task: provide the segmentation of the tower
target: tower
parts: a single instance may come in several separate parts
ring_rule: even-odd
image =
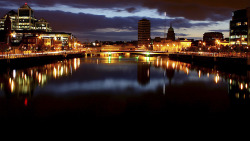
[[[150,44],[151,38],[151,26],[150,21],[146,19],[143,19],[139,21],[138,24],[138,46],[140,47],[144,47],[148,48]]]
[[[172,27],[172,23],[170,23],[170,28],[168,30],[167,36],[167,40],[170,40],[175,41],[175,36],[174,29]]]
[[[5,37],[5,41],[8,45],[10,43],[11,37],[11,22],[10,17],[8,14],[4,23],[4,27]]]
[[[18,10],[18,29],[21,30],[30,30],[34,29],[35,24],[34,26],[35,21],[34,12],[27,4],[26,2],[25,5],[21,6]]]
[[[4,23],[4,31],[9,32],[11,32],[11,22],[10,17],[8,14]]]

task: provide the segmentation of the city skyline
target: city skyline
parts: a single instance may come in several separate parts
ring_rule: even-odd
[[[35,17],[39,18],[44,17],[52,26],[54,31],[64,31],[73,33],[80,41],[91,41],[98,40],[103,41],[108,40],[113,41],[124,40],[122,41],[137,40],[137,22],[143,18],[146,18],[151,21],[151,38],[164,36],[165,25],[169,28],[171,22],[175,31],[177,38],[185,38],[202,39],[204,32],[218,31],[223,33],[225,38],[229,37],[229,23],[233,11],[239,9],[244,9],[250,2],[246,1],[237,1],[237,3],[233,3],[222,1],[212,1],[208,2],[196,1],[187,2],[181,1],[170,1],[158,0],[157,2],[149,0],[145,1],[120,1],[118,2],[111,0],[93,2],[88,0],[67,2],[67,1],[23,1],[12,0],[10,1],[0,1],[1,5],[0,12],[2,16],[11,10],[17,10],[20,6],[27,2],[30,7],[35,11]],[[165,17],[165,12],[166,10],[167,16]]]

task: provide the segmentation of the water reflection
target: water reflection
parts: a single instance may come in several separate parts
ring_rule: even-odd
[[[116,54],[110,55],[109,54],[101,57],[89,57],[60,61],[56,63],[24,69],[12,70],[7,70],[0,74],[0,83],[1,89],[7,97],[21,97],[22,105],[28,106],[31,98],[34,93],[44,95],[57,96],[55,101],[62,104],[67,104],[67,102],[57,97],[74,96],[76,100],[68,103],[69,108],[76,103],[74,101],[80,102],[77,104],[87,103],[87,107],[90,105],[94,107],[96,103],[89,102],[94,99],[98,102],[101,98],[109,101],[104,95],[122,95],[119,100],[123,101],[119,108],[123,109],[126,105],[128,101],[131,100],[133,104],[137,105],[133,100],[140,102],[142,99],[141,105],[148,104],[147,106],[155,110],[167,110],[163,108],[174,106],[179,110],[179,103],[185,105],[182,111],[186,111],[185,106],[187,105],[191,107],[194,105],[195,108],[202,106],[210,110],[227,109],[229,104],[241,104],[249,103],[250,96],[249,79],[249,72],[241,73],[236,72],[234,73],[220,70],[216,67],[210,68],[183,62],[170,60],[169,58],[156,56],[152,57],[141,55]],[[143,99],[138,98],[141,95],[151,95]],[[131,95],[138,96],[137,99],[129,99]],[[109,109],[114,103],[110,102]],[[68,109],[67,105],[63,108]],[[155,107],[159,107],[159,109],[154,109]],[[92,93],[95,96],[91,97]],[[80,100],[77,98],[83,98]],[[153,103],[151,99],[154,99]]]
[[[95,64],[99,65],[106,64],[114,65],[118,64],[136,64],[137,72],[137,81],[139,85],[146,87],[157,87],[161,82],[163,86],[162,88],[163,93],[165,94],[166,85],[169,86],[173,85],[173,79],[177,83],[184,80],[184,78],[180,79],[174,79],[175,75],[178,75],[184,73],[189,81],[197,80],[208,81],[212,79],[214,84],[228,83],[229,88],[229,94],[234,95],[236,99],[246,99],[246,97],[249,97],[250,90],[249,85],[249,73],[242,74],[230,73],[220,71],[215,68],[208,68],[197,66],[182,62],[169,60],[167,57],[149,57],[141,55],[130,56],[126,55],[120,55],[114,54],[111,56],[104,56],[104,57],[76,59],[60,61],[56,63],[52,64],[24,69],[18,70],[9,70],[4,73],[0,74],[0,87],[3,92],[7,95],[20,95],[25,94],[32,95],[37,86],[41,87],[45,86],[48,81],[53,79],[57,79],[63,76],[71,75],[80,67],[81,63]],[[162,82],[151,78],[151,69],[153,68],[162,70]],[[139,86],[134,84],[135,88]],[[160,83],[155,83],[157,81]]]
[[[148,63],[142,62],[138,62],[137,65],[137,77],[138,83],[144,86],[145,85],[149,84],[150,82],[150,64]]]
[[[249,78],[250,80],[249,71],[240,74],[237,72],[234,73],[224,72],[216,69],[216,67],[212,68],[207,68],[199,66],[191,65],[192,64],[182,62],[169,60],[168,58],[162,58],[158,57],[154,62],[152,62],[154,67],[156,68],[160,68],[166,70],[166,77],[169,81],[169,86],[171,86],[171,82],[174,77],[176,73],[178,73],[182,72],[189,76],[190,76],[189,79],[196,80],[207,81],[212,78],[213,79],[212,83],[218,85],[222,83],[227,83],[228,85],[228,92],[230,96],[231,100],[232,98],[234,102],[244,101],[245,103],[247,99],[248,101],[250,97]],[[164,87],[163,90],[164,92]]]
[[[50,80],[53,79],[57,79],[63,76],[67,76],[70,75],[80,67],[80,60],[79,58],[77,59],[67,60],[56,62],[58,63],[49,64],[42,66],[34,67],[25,69],[15,70],[9,70],[5,73],[0,74],[1,90],[4,91],[5,95],[32,95],[34,91],[37,86],[42,87]]]

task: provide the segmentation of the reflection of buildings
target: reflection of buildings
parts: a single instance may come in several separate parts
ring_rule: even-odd
[[[192,75],[195,71],[197,74],[197,79],[204,78],[204,77],[211,78],[211,76],[214,83],[214,84],[218,84],[223,81],[228,83],[228,91],[232,104],[236,105],[243,104],[248,104],[250,101],[250,89],[249,85],[250,85],[249,81],[250,77],[249,74],[237,74],[233,73],[221,72],[220,71],[215,69],[216,68],[207,68],[199,66],[191,65],[192,64],[182,62],[169,60],[168,58],[164,58],[166,59],[161,59],[161,61],[158,61],[158,58],[154,63],[154,67],[157,68],[162,68],[166,70],[166,75],[169,81],[170,86],[171,85],[171,81],[173,78],[176,72],[183,72],[188,75],[189,75],[192,70]],[[165,87],[163,87],[163,91],[165,92]]]
[[[150,81],[150,63],[138,62],[137,67],[137,80],[139,84],[143,85],[147,85]]]
[[[151,28],[150,21],[146,19],[143,19],[139,21],[138,24],[138,47],[142,47],[146,49],[150,46],[151,38]]]
[[[233,45],[250,45],[250,26],[250,8],[248,8],[239,10],[233,12],[233,16],[231,21],[230,22],[230,44]]]
[[[237,81],[232,79],[228,79],[229,87],[229,94],[231,99],[234,104],[240,103],[244,103],[249,102],[250,98],[250,92],[249,83],[247,82],[241,81]]]
[[[173,78],[175,74],[175,70],[171,65],[170,67],[166,69],[166,75],[169,81],[169,82],[170,87],[172,83],[171,83]]]
[[[77,59],[67,60],[66,60],[58,62],[53,64],[49,64],[42,66],[29,68],[21,70],[13,70],[4,74],[2,74],[0,78],[1,88],[5,93],[7,95],[14,95],[12,94],[19,95],[32,95],[34,91],[37,86],[43,86],[51,79],[55,79],[72,74],[72,72],[79,68],[80,66],[80,58]]]

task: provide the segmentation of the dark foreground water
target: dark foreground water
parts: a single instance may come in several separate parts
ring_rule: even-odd
[[[55,63],[42,66],[37,66],[29,68],[15,69],[1,68],[0,75],[0,119],[5,121],[8,120],[30,120],[34,121],[39,120],[83,121],[98,120],[104,121],[109,120],[117,120],[121,122],[128,121],[139,121],[144,120],[147,122],[163,121],[171,123],[173,121],[186,121],[184,122],[199,121],[206,122],[211,120],[216,121],[236,122],[241,121],[248,121],[250,117],[249,92],[250,92],[249,83],[250,73],[246,70],[240,70],[237,72],[216,70],[216,66],[208,68],[187,63],[169,60],[168,58],[157,56],[159,57],[130,56],[132,57],[119,56],[121,57],[97,57],[79,58],[61,61]]]

